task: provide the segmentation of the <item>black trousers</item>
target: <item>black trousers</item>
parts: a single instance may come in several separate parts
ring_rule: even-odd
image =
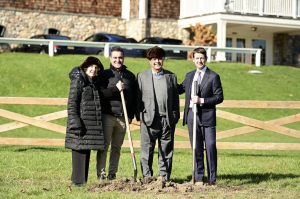
[[[208,182],[212,181],[216,182],[217,172],[217,159],[216,136],[216,130],[215,126],[210,127],[202,125],[199,119],[199,117],[197,114],[196,123],[197,121],[196,130],[196,149],[195,153],[196,159],[196,163],[195,167],[196,169],[195,176],[195,180],[198,181],[200,180],[203,181],[205,171],[204,160],[204,141],[205,143],[206,150],[207,172],[207,178]],[[188,126],[191,147],[193,147],[193,111],[189,111],[188,114],[188,118],[187,122]]]
[[[72,150],[72,169],[73,167],[72,175],[71,179],[73,183],[81,184],[86,183],[88,179],[88,175],[89,165],[90,155],[91,151],[89,150]]]

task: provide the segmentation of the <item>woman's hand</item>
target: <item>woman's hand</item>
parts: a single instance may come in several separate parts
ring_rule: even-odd
[[[118,91],[122,91],[124,89],[124,85],[120,80],[116,85],[116,87],[120,90]]]

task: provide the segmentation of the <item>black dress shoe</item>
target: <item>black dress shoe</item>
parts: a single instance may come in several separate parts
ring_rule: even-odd
[[[211,181],[207,184],[210,186],[216,186],[216,183],[213,181]]]
[[[72,185],[76,187],[82,187],[83,185],[83,183],[76,183],[72,182]]]

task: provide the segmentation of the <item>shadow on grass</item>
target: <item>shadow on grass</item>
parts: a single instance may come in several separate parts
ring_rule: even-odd
[[[66,149],[63,147],[48,147],[32,146],[28,146],[10,145],[0,145],[0,151],[7,151],[16,152],[33,151],[52,151],[65,152],[69,152],[70,150],[71,149]]]
[[[220,180],[222,184],[219,185],[227,185],[233,183],[236,185],[254,184],[258,184],[262,182],[266,182],[271,180],[274,181],[281,181],[279,180],[298,178],[300,177],[300,175],[296,175],[291,173],[287,174],[278,174],[270,173],[262,174],[252,173],[248,173],[246,174],[226,175],[218,175],[217,180],[217,181]],[[175,178],[171,178],[172,181],[178,183],[182,184],[185,181],[191,181],[193,175],[189,175],[185,178],[187,179]],[[204,183],[207,183],[207,178],[205,175],[204,179]],[[224,180],[226,184],[223,184]]]
[[[218,176],[218,178],[226,181],[226,182],[235,181],[240,181],[241,185],[244,184],[258,184],[262,182],[266,182],[271,180],[273,181],[277,181],[285,179],[299,178],[300,176],[300,175],[296,175],[291,173],[285,174],[280,174],[268,173],[262,174],[252,173],[249,173],[245,174],[227,175],[222,175]]]
[[[238,157],[273,157],[285,157],[290,156],[292,157],[296,155],[298,156],[299,154],[297,155],[298,152],[294,151],[289,151],[289,153],[286,152],[288,151],[247,151],[247,154],[245,150],[244,153],[233,152],[231,153],[225,152],[227,153],[219,153],[218,151],[218,156],[223,157],[231,157],[229,158]]]

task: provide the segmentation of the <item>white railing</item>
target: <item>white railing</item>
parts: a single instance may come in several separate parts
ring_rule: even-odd
[[[247,13],[251,13],[256,14],[254,13],[259,13],[260,8],[260,4],[261,0],[235,0],[228,5],[230,9],[227,11],[234,12]]]
[[[23,44],[48,45],[49,56],[54,56],[54,45],[67,46],[91,47],[104,47],[104,55],[107,59],[109,56],[109,47],[118,45],[123,48],[140,49],[148,49],[157,45],[154,44],[148,44],[126,43],[117,43],[95,42],[78,41],[62,40],[56,40],[34,39],[10,38],[0,38],[0,43],[14,43]],[[207,58],[208,56],[207,62],[211,62],[211,56],[212,52],[220,52],[239,53],[252,54],[256,54],[255,58],[255,62],[256,66],[261,66],[261,49],[257,48],[236,48],[226,47],[224,48],[208,46],[201,46],[207,50]],[[190,51],[194,50],[197,46],[176,45],[158,45],[166,50],[175,50]]]
[[[279,16],[290,17],[295,18],[300,17],[300,0],[211,0],[207,1],[197,0],[181,0],[180,19],[184,18],[205,15],[205,14],[218,13],[222,12],[227,13],[255,14],[263,16],[264,15],[273,15],[279,17]]]
[[[293,13],[292,12],[293,6],[292,8],[293,2],[293,0],[276,0],[278,1],[270,0],[264,0],[265,9],[264,10],[264,14],[268,15],[285,16],[292,16]]]

